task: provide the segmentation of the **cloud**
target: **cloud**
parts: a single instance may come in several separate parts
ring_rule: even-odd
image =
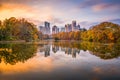
[[[56,6],[55,2],[56,3],[60,2],[60,0],[51,0],[53,1],[45,0],[1,0],[0,3],[1,7],[0,5],[0,19],[3,20],[6,18],[12,17],[21,18],[22,18],[22,17],[34,22],[36,23],[34,24],[40,25],[42,21],[43,22],[46,21],[50,21],[51,23],[60,24],[64,22],[65,21],[63,21],[59,18],[55,17],[55,16],[60,15],[61,15],[61,12],[59,11],[55,12],[54,10],[55,10],[54,6]],[[57,14],[55,15],[53,16],[53,14]]]
[[[7,3],[5,4],[1,4],[0,8],[1,12],[3,10],[10,10],[17,9],[26,10],[24,9],[29,10],[31,11],[32,7],[31,9],[30,6],[25,5],[21,4],[17,5],[19,4],[11,4]]]
[[[92,7],[94,11],[100,11],[111,6],[111,4],[107,4],[103,3],[104,4],[99,4],[95,5]]]
[[[31,7],[26,5],[21,4],[17,5],[19,4],[13,4],[5,3],[7,4],[2,4],[2,6],[0,8],[0,19],[3,20],[6,18],[12,17],[21,18],[24,16],[24,17],[28,16],[31,17],[32,16],[32,12],[34,12],[34,8]]]
[[[14,4],[12,3],[17,4],[22,4],[29,5],[42,4],[40,5],[44,4],[48,4],[61,3],[62,1],[66,2],[64,1],[69,1],[67,0],[0,0],[0,3],[5,3]]]
[[[24,18],[31,22],[35,24],[36,25],[42,25],[43,21],[36,19],[28,18]]]
[[[0,4],[0,9],[2,6],[2,4]]]
[[[100,0],[87,0],[83,1],[81,4],[80,2],[79,8],[85,8],[90,7],[96,4],[100,3]]]
[[[2,6],[0,8],[0,19],[3,20],[6,18],[12,17],[21,18],[30,18],[35,20],[39,20],[40,22],[40,19],[43,20],[47,19],[49,15],[50,16],[52,14],[51,11],[52,13],[52,8],[48,6],[42,7],[36,7],[28,5],[22,4],[7,3],[2,3]]]
[[[63,24],[65,22],[59,18],[57,18],[53,16],[49,16],[48,21],[49,21],[53,24]]]
[[[110,3],[111,4],[106,3],[102,3],[100,4],[99,4],[92,6],[92,9],[95,11],[99,11],[107,9],[116,10],[120,10],[119,6],[120,7],[119,5],[115,5]]]
[[[87,0],[83,1],[81,4],[80,2],[79,8],[81,9],[86,8],[90,8],[94,11],[101,11],[106,9],[113,10],[120,10],[120,6],[119,3],[120,5],[120,0],[115,0],[117,1],[111,0]]]
[[[120,26],[120,19],[107,19],[109,20],[98,21],[94,22],[86,21],[79,22],[79,23],[83,29],[84,28],[89,29],[94,26],[101,23],[102,22],[111,22],[117,24],[119,24]]]
[[[107,18],[104,16],[114,17],[114,18],[119,14],[120,6],[119,7],[120,0],[87,0],[0,0],[0,20],[4,20],[6,18],[12,17],[21,18],[25,18],[33,22],[37,25],[39,26],[42,22],[47,21],[48,21],[52,24],[60,26],[64,26],[64,24],[68,23],[74,19],[77,20],[81,20],[96,21],[95,19],[99,20],[101,17]],[[116,10],[116,16],[113,11],[113,13],[108,14],[106,13],[110,13],[107,10],[107,9],[112,10]],[[105,12],[101,14],[102,13],[95,14],[97,13],[92,13],[91,15],[91,10],[92,11],[96,12],[104,10]],[[91,16],[94,18],[92,20],[88,20],[91,19]],[[88,23],[86,23],[86,25],[92,23],[90,22]],[[82,10],[86,9],[87,7],[87,10],[83,11]],[[79,4],[79,9],[78,7]],[[77,9],[76,7],[77,5]],[[117,13],[118,11],[118,14]],[[84,24],[85,26],[85,23]]]
[[[107,21],[112,22],[120,25],[120,19],[112,19]]]
[[[88,29],[95,25],[96,25],[100,22],[91,22],[87,21],[83,21],[79,23],[81,26],[81,28],[85,28]]]
[[[9,4],[13,3],[16,4],[20,4],[23,3],[21,4],[31,3],[32,1],[32,3],[40,1],[39,2],[45,1],[43,0],[1,0],[0,3],[11,3]]]
[[[62,26],[59,24],[63,24],[61,25],[65,24],[65,21],[59,18],[57,18],[53,16],[50,15],[49,17],[48,15],[46,19],[40,19],[32,18],[34,19],[30,18],[26,18],[28,21],[33,22],[36,26],[37,24],[37,28],[39,28],[40,25],[44,25],[44,21],[46,21],[50,22],[51,28],[53,25],[57,25],[58,27]]]

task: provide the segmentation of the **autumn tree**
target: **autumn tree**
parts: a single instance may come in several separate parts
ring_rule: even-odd
[[[36,27],[33,23],[31,23],[24,19],[17,19],[14,17],[10,17],[12,18],[6,19],[4,20],[2,24],[0,21],[0,34],[1,40],[24,40],[28,41],[37,40],[38,38],[38,31]]]
[[[119,40],[120,36],[120,25],[115,24],[110,22],[104,22],[99,24],[95,26],[94,26],[89,30],[84,33],[83,32],[82,39],[85,40],[92,41],[97,42],[95,41],[100,42],[117,42]]]

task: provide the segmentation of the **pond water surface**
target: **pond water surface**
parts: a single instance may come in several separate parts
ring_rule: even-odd
[[[80,42],[70,42],[66,41],[54,42],[49,41],[51,42],[39,43],[0,43],[0,80],[120,80],[120,45],[118,44],[111,43],[107,44],[100,43]]]

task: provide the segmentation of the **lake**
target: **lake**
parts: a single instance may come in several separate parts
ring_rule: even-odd
[[[47,42],[35,43],[0,43],[0,80],[120,80],[120,44],[108,43],[104,44],[104,43],[81,42],[77,42],[71,41],[72,42],[66,41],[59,41],[55,42],[51,41],[45,41]]]

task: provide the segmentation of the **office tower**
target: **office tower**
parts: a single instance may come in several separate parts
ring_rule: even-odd
[[[76,31],[76,21],[72,21],[72,31]]]
[[[45,21],[44,24],[44,26],[39,26],[40,31],[44,34],[48,34],[49,36],[50,32],[50,23]]]
[[[72,28],[71,24],[66,24],[65,27],[65,32],[69,32],[72,31]]]
[[[50,34],[50,23],[45,21],[44,23],[45,27],[45,34]]]
[[[80,30],[80,25],[78,23],[77,28],[77,30]]]
[[[59,33],[59,29],[55,24],[52,28],[52,34],[56,34]]]

